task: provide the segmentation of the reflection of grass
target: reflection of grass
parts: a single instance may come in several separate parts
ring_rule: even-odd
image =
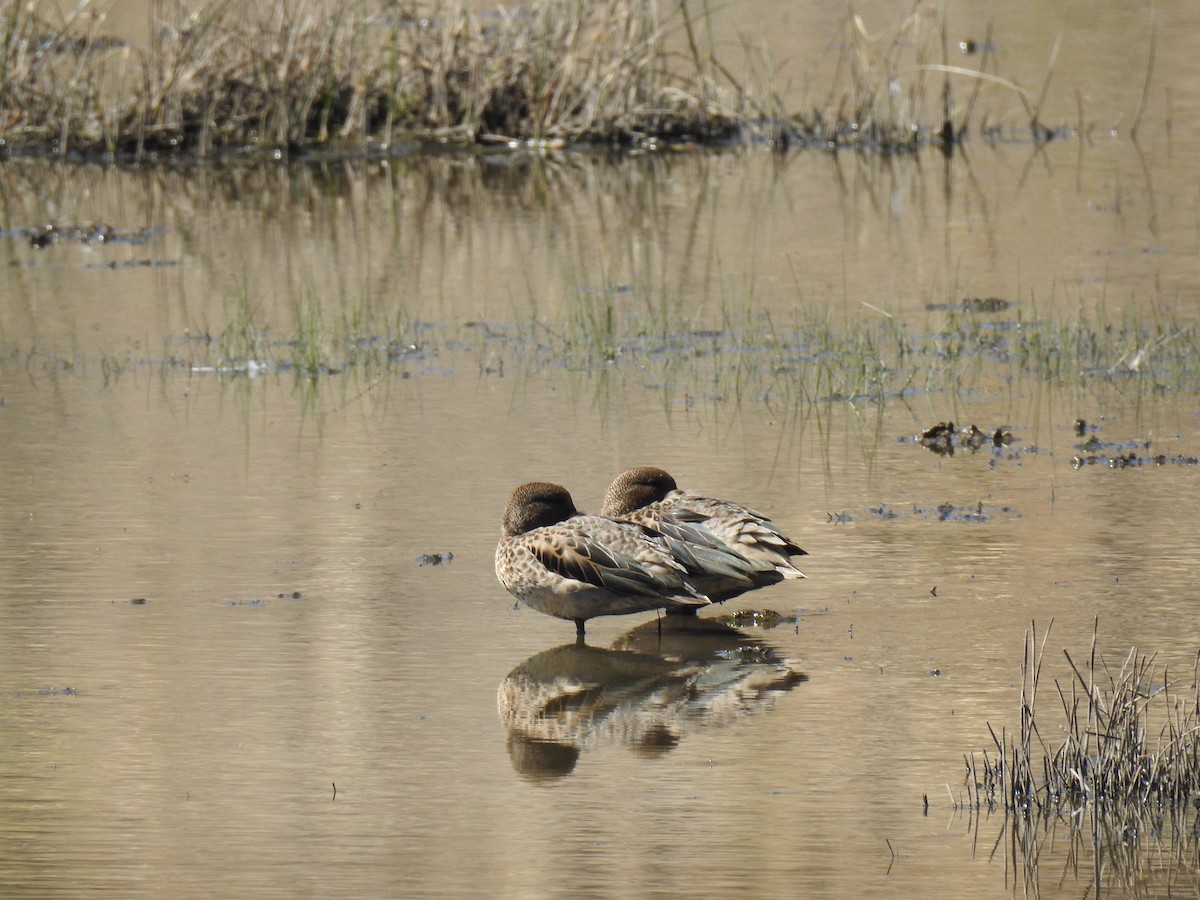
[[[1200,868],[1197,864],[1197,825],[1195,811],[1178,808],[1163,811],[1146,808],[1119,816],[1105,815],[1090,819],[1011,816],[1004,821],[996,846],[999,853],[1001,840],[1008,848],[1013,871],[1021,873],[1025,896],[1039,897],[1042,884],[1054,884],[1051,895],[1060,897],[1064,884],[1075,880],[1077,896],[1150,897],[1196,896],[1200,891]]]

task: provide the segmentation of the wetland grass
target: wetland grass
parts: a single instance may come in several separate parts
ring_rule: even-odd
[[[367,382],[426,373],[476,372],[481,378],[568,372],[583,384],[593,378],[661,393],[667,402],[730,404],[760,403],[777,410],[832,404],[883,406],[918,396],[978,396],[978,391],[1065,390],[1103,402],[1105,395],[1120,402],[1200,392],[1200,328],[1165,311],[1150,320],[1101,310],[1094,315],[1026,319],[1019,306],[965,302],[930,312],[865,318],[796,311],[786,318],[730,302],[715,319],[674,300],[665,285],[647,287],[592,280],[558,316],[536,313],[526,322],[472,321],[458,324],[417,321],[397,299],[322,295],[316,287],[298,289],[299,299],[271,314],[245,290],[226,305],[226,323],[192,328],[185,356],[195,370],[226,372],[296,372],[309,379],[348,376]]]
[[[996,755],[983,752],[981,762],[973,753],[967,760],[967,806],[978,809],[1000,809],[1023,815],[1077,815],[1088,808],[1098,815],[1122,816],[1131,812],[1189,808],[1200,794],[1200,654],[1185,679],[1172,682],[1167,666],[1159,666],[1154,655],[1131,648],[1118,667],[1113,667],[1097,649],[1098,621],[1087,659],[1077,660],[1066,650],[1062,651],[1073,676],[1065,686],[1056,680],[1053,687],[1063,714],[1063,723],[1049,723],[1037,704],[1049,627],[1039,641],[1035,624],[1026,636],[1019,704],[1019,726],[1014,732],[1004,728],[998,736],[990,727]],[[1047,734],[1064,733],[1061,742],[1051,742]]]
[[[648,136],[720,139],[732,135],[743,114],[723,101],[729,93],[698,74],[674,74],[665,41],[679,26],[677,15],[660,18],[660,5],[623,0],[568,4],[541,2],[479,14],[459,3],[305,0],[248,5],[215,0],[186,9],[182,4],[156,4],[148,48],[103,36],[103,6],[82,0],[66,18],[57,16],[51,3],[4,2],[0,73],[0,135],[8,148],[89,155],[100,152],[138,158],[159,151],[205,157],[219,151],[261,149],[277,154],[318,146],[351,153],[384,152],[398,138],[471,143],[594,141],[631,143]]]
[[[423,356],[417,336],[422,326],[408,318],[402,305],[391,304],[389,310],[361,298],[339,297],[336,303],[328,302],[313,285],[302,288],[283,316],[273,317],[244,283],[235,296],[226,303],[226,322],[216,329],[203,322],[193,325],[183,337],[172,342],[173,348],[182,344],[186,350],[164,354],[171,364],[198,373],[243,376],[290,373],[309,382],[344,374],[370,382],[394,374],[408,375],[399,363]]]
[[[955,807],[981,813],[1003,811],[1010,827],[1013,866],[1024,871],[1027,884],[1037,882],[1039,861],[1054,843],[1058,827],[1067,828],[1068,869],[1090,869],[1098,891],[1103,882],[1143,885],[1166,874],[1196,888],[1196,845],[1200,830],[1197,801],[1200,796],[1200,654],[1180,679],[1150,655],[1132,647],[1114,667],[1097,648],[1099,626],[1097,619],[1088,656],[1079,660],[1063,650],[1069,673],[1066,684],[1054,679],[1051,703],[1061,712],[1050,721],[1039,694],[1047,691],[1042,674],[1050,627],[1039,637],[1035,623],[1025,637],[1017,727],[996,733],[989,723],[994,752],[971,753],[966,759],[966,799]]]
[[[533,2],[479,13],[460,2],[425,4],[379,0],[303,0],[245,4],[222,1],[154,4],[147,47],[106,32],[103,3],[81,0],[65,15],[51,2],[0,1],[0,137],[5,151],[138,160],[165,155],[204,159],[217,155],[385,155],[405,148],[453,144],[522,147],[542,151],[573,142],[643,148],[682,143],[717,144],[756,138],[776,146],[851,147],[885,152],[910,151],[934,143],[949,148],[966,137],[982,90],[1020,97],[1035,133],[1045,138],[1057,133],[1041,125],[1045,93],[1031,106],[1028,92],[999,76],[989,40],[980,46],[978,70],[950,65],[945,13],[937,4],[917,4],[893,32],[870,33],[860,17],[848,12],[844,48],[825,98],[788,112],[777,65],[747,45],[742,75],[717,56],[713,9],[695,0],[656,3],[616,0],[582,3]],[[956,100],[954,85],[966,82],[971,93]],[[1000,133],[982,113],[982,134]]]

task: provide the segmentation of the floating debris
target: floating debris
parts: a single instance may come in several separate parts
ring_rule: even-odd
[[[242,375],[253,378],[265,373],[276,370],[282,367],[277,367],[268,362],[254,359],[249,359],[242,363],[225,366],[191,366],[189,370],[193,373],[212,373],[224,375]]]
[[[416,558],[419,566],[434,566],[451,563],[454,559],[454,554],[451,552],[443,553],[421,554]]]
[[[142,258],[144,259],[137,259],[106,262],[92,266],[88,266],[84,268],[105,268],[115,270],[129,268],[170,268],[182,265],[179,260]]]
[[[1093,434],[1080,444],[1073,445],[1074,449],[1086,452],[1109,451],[1125,451],[1148,450],[1152,447],[1152,441],[1148,439],[1117,441],[1105,441]]]
[[[79,689],[72,687],[65,687],[63,688],[45,688],[32,691],[16,691],[13,695],[17,697],[30,696],[75,696],[79,695]]]
[[[711,621],[717,622],[734,628],[751,627],[758,627],[764,630],[770,630],[785,624],[795,624],[799,622],[799,615],[785,615],[773,609],[766,608],[758,610],[752,609],[740,610],[726,615],[711,617]]]
[[[105,36],[89,35],[77,36],[59,33],[35,36],[32,42],[37,48],[38,52],[61,54],[81,54],[87,52],[102,52],[130,47],[133,43],[127,39]]]
[[[932,506],[913,505],[910,509],[897,511],[885,504],[867,508],[866,512],[880,519],[891,520],[906,517],[916,517],[932,521],[986,522],[1000,515],[1012,518],[1021,516],[1015,508],[1006,505],[996,506],[985,505],[983,501],[978,501],[974,504],[958,505],[948,502]]]
[[[989,434],[972,424],[959,429],[952,421],[937,423],[914,437],[915,442],[938,455],[952,456],[956,449],[966,449],[975,452],[989,445],[996,448],[1009,446],[1013,440],[1012,432],[1002,427],[995,429]]]
[[[1072,468],[1078,469],[1088,466],[1099,466],[1116,469],[1147,466],[1184,465],[1200,465],[1200,457],[1182,454],[1169,455],[1160,453],[1150,454],[1154,442],[1150,439],[1137,439],[1121,441],[1103,441],[1095,434],[1091,434],[1086,440],[1073,446],[1081,452],[1071,459]],[[1082,436],[1089,430],[1098,430],[1098,426],[1090,426],[1082,419],[1077,419],[1074,425],[1075,435]]]
[[[0,236],[22,236],[27,237],[31,246],[40,249],[62,242],[89,244],[106,244],[110,243],[133,244],[146,244],[163,231],[162,227],[146,226],[132,232],[122,232],[105,223],[94,223],[90,225],[61,226],[49,223],[39,228],[22,229],[0,232]]]
[[[953,422],[940,423],[927,429],[916,437],[917,442],[926,448],[940,455],[953,455],[955,427]]]
[[[997,297],[977,298],[965,298],[959,304],[947,303],[927,303],[924,308],[928,311],[964,311],[983,313],[999,313],[1007,310],[1013,305],[1012,301]]]
[[[967,522],[985,522],[991,520],[996,514],[1004,514],[1010,516],[1017,515],[1011,507],[1003,506],[985,510],[984,502],[980,501],[972,506],[960,506],[947,502],[934,507],[913,507],[913,514],[929,520]]]
[[[964,299],[962,303],[963,308],[977,312],[996,313],[1008,310],[1012,305],[1012,301],[997,297],[987,297],[985,298],[974,298]]]
[[[1200,465],[1200,457],[1185,455],[1173,455],[1159,454],[1142,456],[1132,452],[1112,456],[1101,454],[1077,455],[1072,458],[1071,465],[1075,469],[1096,465],[1114,469],[1121,469],[1133,467],[1152,466],[1159,467],[1169,465],[1189,466]]]

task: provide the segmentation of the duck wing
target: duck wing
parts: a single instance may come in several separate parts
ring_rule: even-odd
[[[659,597],[690,593],[679,574],[664,566],[662,572],[654,572],[632,557],[617,551],[586,534],[554,535],[530,548],[538,561],[548,570],[556,575],[615,593]]]

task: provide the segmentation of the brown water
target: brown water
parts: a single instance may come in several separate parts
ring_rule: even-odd
[[[744,895],[855,896],[1159,895],[1198,888],[1195,841],[1173,853],[1170,834],[1141,833],[1093,879],[1093,847],[1073,849],[1064,824],[1035,860],[1014,850],[1004,815],[961,812],[964,754],[992,748],[987,726],[1015,728],[1024,632],[1053,620],[1043,684],[1070,683],[1062,648],[1084,657],[1098,616],[1100,649],[1115,666],[1133,644],[1189,671],[1200,644],[1196,542],[1200,466],[1074,467],[1077,416],[1115,453],[1200,455],[1195,370],[1155,392],[1139,374],[1057,382],[977,359],[959,369],[959,389],[915,390],[879,403],[781,395],[750,348],[708,356],[707,334],[739,322],[817,317],[841,328],[886,319],[922,335],[942,330],[963,298],[997,296],[1014,304],[984,321],[1196,321],[1200,291],[1197,102],[1193,6],[1161,3],[1154,90],[1136,146],[1124,132],[1034,146],[975,142],[951,161],[735,151],[627,158],[441,159],[310,168],[125,170],[6,161],[0,171],[7,265],[0,276],[0,883],[6,896]],[[572,648],[573,626],[515,606],[491,572],[500,511],[513,485],[534,478],[566,483],[581,507],[594,509],[613,475],[633,464],[663,465],[686,486],[722,493],[768,512],[809,550],[808,578],[730,602],[731,609],[775,609],[796,622],[715,636],[659,635],[652,615],[593,620],[586,649]],[[1037,85],[1056,32],[1065,29],[1050,110],[1074,119],[1073,86],[1085,87],[1092,121],[1127,121],[1141,91],[1148,19],[1105,5],[1053,10],[961,4],[973,36],[995,15],[1007,75]],[[763,3],[734,23],[826,53],[843,17]],[[937,457],[909,438],[947,419],[1014,433],[1009,448]],[[307,381],[288,366],[305,323],[335,369],[350,353],[337,334],[377,335],[369,361]],[[31,247],[25,229],[101,221],[136,239]],[[590,716],[561,700],[548,722],[528,712],[582,681],[593,685]],[[227,360],[217,350],[227,328],[246,353]],[[691,337],[665,351],[651,345],[662,332]],[[420,555],[450,552],[450,562],[421,566]],[[598,363],[587,342],[619,350]]]

